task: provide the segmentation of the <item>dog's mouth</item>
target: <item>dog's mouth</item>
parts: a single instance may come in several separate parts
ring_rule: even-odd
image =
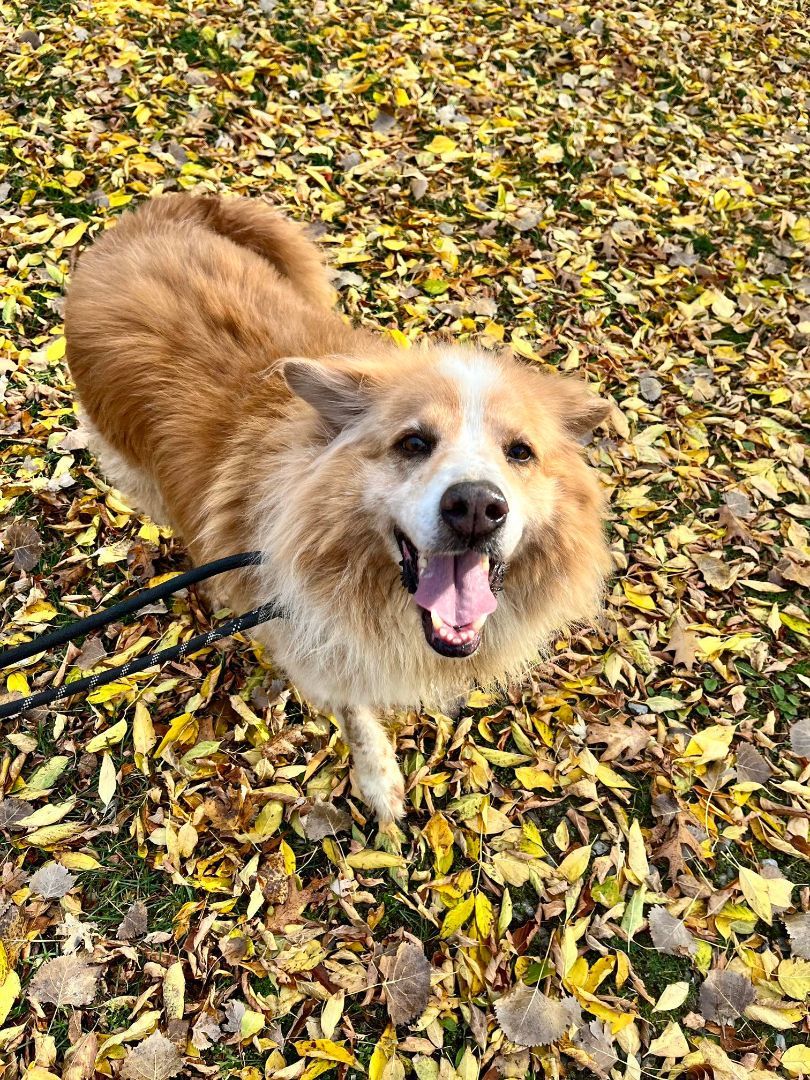
[[[403,588],[412,594],[421,614],[424,633],[429,646],[444,657],[461,658],[472,655],[481,644],[481,633],[487,618],[497,607],[496,593],[501,591],[505,565],[493,561],[489,554],[471,550],[455,554],[443,553],[421,556],[415,545],[400,531],[396,529],[395,536],[402,558],[400,563]]]

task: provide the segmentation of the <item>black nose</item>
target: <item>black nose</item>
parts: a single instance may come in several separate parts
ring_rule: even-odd
[[[462,482],[453,485],[446,490],[441,499],[440,510],[442,518],[455,534],[471,546],[493,534],[505,522],[509,509],[508,504],[501,491],[492,484],[481,482]]]

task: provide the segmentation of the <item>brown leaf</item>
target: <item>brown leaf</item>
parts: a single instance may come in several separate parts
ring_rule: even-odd
[[[115,935],[117,940],[128,942],[145,934],[147,930],[148,917],[146,904],[141,899],[133,903],[118,926]]]
[[[673,622],[668,643],[663,649],[674,653],[673,664],[684,666],[687,671],[692,671],[695,662],[698,637],[696,633],[688,629],[687,623],[679,617]]]
[[[495,1012],[501,1027],[509,1040],[517,1044],[530,1047],[550,1044],[560,1039],[570,1026],[580,1024],[581,1011],[574,998],[553,999],[548,997],[537,988],[519,982],[495,1003]]]
[[[31,877],[29,883],[32,892],[46,899],[53,899],[62,897],[73,888],[77,880],[66,868],[55,862],[50,862],[39,868]]]
[[[60,1007],[68,1005],[79,1006],[91,1004],[95,995],[99,969],[90,966],[87,961],[72,955],[68,955],[45,961],[37,971],[28,988],[28,997],[42,1004],[50,1004]]]
[[[385,980],[383,989],[391,1022],[395,1025],[405,1024],[422,1014],[427,1004],[430,990],[431,966],[426,957],[422,945],[413,942],[403,941],[399,946],[395,955],[382,956],[379,966]]]
[[[651,937],[657,951],[674,956],[682,956],[694,953],[696,944],[691,934],[682,921],[669,914],[664,907],[659,906],[651,909],[648,914],[648,924]]]
[[[169,1080],[183,1068],[183,1059],[174,1045],[162,1033],[155,1031],[130,1051],[123,1063],[120,1074],[122,1080]]]
[[[666,860],[669,865],[669,876],[673,881],[688,868],[683,852],[688,849],[696,855],[701,856],[700,842],[691,831],[683,818],[679,816],[673,820],[668,837],[665,842],[655,849],[653,856],[653,861]]]
[[[749,743],[744,743],[736,750],[736,771],[738,781],[765,784],[773,774],[773,769],[765,757]]]
[[[789,732],[791,747],[794,753],[798,756],[805,759],[810,759],[810,718],[806,718],[791,725]]]
[[[794,915],[784,920],[789,936],[792,956],[806,959],[810,959],[810,913],[805,912]]]
[[[636,722],[631,720],[629,724],[614,718],[607,724],[588,724],[586,741],[589,745],[606,744],[607,749],[601,756],[602,762],[613,761],[620,757],[627,761],[632,761],[648,746],[652,737],[649,731]]]
[[[618,1061],[618,1056],[615,1051],[613,1038],[608,1024],[597,1020],[592,1020],[589,1024],[578,1031],[574,1041],[576,1046],[585,1052],[590,1060],[592,1070],[599,1076],[606,1076]]]
[[[749,545],[753,543],[753,536],[740,519],[728,506],[721,506],[718,513],[718,519],[720,526],[725,528],[725,541],[741,540],[744,545]]]
[[[92,637],[85,642],[80,652],[73,662],[74,666],[82,670],[87,671],[97,666],[99,662],[107,656],[106,651],[99,637]]]
[[[700,989],[700,1010],[705,1019],[722,1025],[736,1022],[742,1017],[748,1005],[754,1002],[756,995],[750,979],[733,971],[715,969],[710,972]]]
[[[2,538],[3,548],[11,554],[15,568],[26,572],[35,568],[38,563],[42,549],[42,543],[38,532],[29,522],[14,522],[5,531]]]
[[[98,1038],[95,1032],[91,1031],[82,1036],[76,1044],[70,1048],[66,1056],[62,1080],[90,1080],[95,1074],[95,1063],[98,1047]]]
[[[312,808],[302,820],[304,832],[308,839],[316,841],[338,833],[347,831],[351,827],[352,817],[345,811],[336,807],[333,803],[321,801],[314,804]]]
[[[737,576],[737,571],[724,562],[722,556],[718,553],[699,555],[693,558],[706,583],[711,587],[719,591],[725,591],[733,585]]]

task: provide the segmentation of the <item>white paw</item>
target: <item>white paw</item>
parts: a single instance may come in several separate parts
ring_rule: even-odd
[[[373,771],[356,772],[357,784],[364,802],[372,808],[380,822],[396,821],[404,817],[404,780],[396,764],[384,765]]]

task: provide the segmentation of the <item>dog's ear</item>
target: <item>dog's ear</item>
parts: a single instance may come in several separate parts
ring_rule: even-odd
[[[555,392],[559,405],[559,412],[563,425],[577,438],[588,436],[593,430],[607,419],[613,407],[610,402],[593,394],[582,379],[567,377],[558,377]]]
[[[281,368],[284,379],[291,391],[315,409],[331,432],[336,433],[360,417],[369,404],[371,385],[366,374],[345,362],[333,365],[303,358],[294,357],[283,361]]]

